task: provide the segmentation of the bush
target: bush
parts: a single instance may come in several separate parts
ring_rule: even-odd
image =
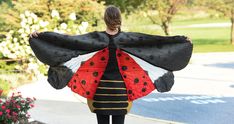
[[[30,117],[29,113],[28,115],[28,110],[34,107],[34,101],[37,99],[33,98],[35,99],[28,98],[24,98],[22,97],[20,92],[17,93],[13,93],[11,97],[6,99],[7,100],[1,101],[0,99],[0,123],[3,124],[7,124],[18,123],[24,121],[26,124],[27,122],[27,121]]]
[[[36,14],[38,17],[51,23],[51,25],[53,24],[58,26],[63,23],[68,23],[70,16],[69,18],[70,13],[75,13],[76,20],[73,22],[78,25],[79,24],[83,21],[87,22],[92,25],[96,23],[96,21],[102,20],[102,16],[104,11],[104,2],[98,2],[95,0],[32,0],[18,0],[16,1],[12,1],[12,5],[10,6],[4,2],[0,5],[1,11],[0,9],[1,14],[0,15],[0,31],[7,32],[11,30],[12,29],[16,29],[20,28],[20,23],[19,25],[20,19],[19,14],[24,12],[26,11],[30,11]],[[53,23],[53,18],[51,18],[51,13],[53,10],[57,10],[60,14],[60,16],[59,23]]]
[[[18,64],[15,62],[10,62],[0,61],[0,73],[4,73],[5,74],[13,72],[17,72],[17,69],[16,71],[15,66]]]
[[[0,94],[0,98],[3,97],[1,98],[6,98],[11,89],[11,85],[10,82],[8,82],[5,80],[0,79],[0,90],[3,92]]]
[[[7,70],[12,70],[20,72],[24,72],[31,77],[35,78],[39,75],[44,75],[47,73],[48,67],[42,63],[36,58],[29,45],[28,39],[29,39],[28,35],[36,30],[41,31],[52,31],[60,33],[73,34],[83,34],[89,31],[94,31],[93,25],[97,24],[102,19],[102,15],[104,10],[104,3],[90,0],[85,1],[69,0],[52,1],[44,0],[31,1],[25,0],[19,1],[12,1],[12,6],[8,8],[7,4],[0,4],[0,8],[2,8],[0,18],[0,25],[4,25],[12,28],[0,28],[0,35],[4,33],[4,37],[0,37],[0,58],[13,59],[20,60],[14,64],[8,64],[4,62],[0,62],[0,69]]]
[[[39,75],[46,74],[49,67],[45,65],[38,60],[35,56],[29,45],[28,39],[28,35],[33,31],[37,30],[42,31],[52,31],[60,33],[77,34],[82,34],[86,33],[87,27],[88,29],[89,23],[87,22],[83,22],[80,24],[75,24],[76,18],[75,13],[71,13],[69,17],[71,18],[65,24],[64,22],[60,24],[60,13],[56,10],[52,10],[51,14],[52,20],[53,18],[52,22],[45,21],[41,19],[36,15],[30,11],[26,11],[22,14],[20,14],[21,22],[21,27],[20,29],[16,31],[12,30],[10,31],[6,34],[6,38],[1,42],[0,43],[0,49],[2,53],[5,58],[16,59],[20,59],[20,61],[15,65],[13,70],[16,70],[20,72],[24,72],[27,74],[32,75],[29,77],[35,77],[35,78]]]

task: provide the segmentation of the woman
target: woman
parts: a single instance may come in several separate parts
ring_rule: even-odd
[[[125,116],[130,110],[133,100],[147,95],[156,88],[160,92],[166,92],[170,90],[174,83],[172,71],[181,69],[186,66],[191,55],[191,46],[184,46],[190,48],[186,54],[187,57],[180,59],[185,61],[181,67],[175,67],[164,63],[172,62],[169,60],[163,60],[159,63],[154,61],[154,57],[157,53],[148,50],[151,48],[161,50],[161,46],[163,46],[162,39],[169,42],[188,41],[188,39],[184,37],[164,37],[130,33],[126,33],[126,37],[121,30],[121,12],[116,6],[108,6],[106,10],[105,9],[104,19],[106,26],[106,31],[95,33],[90,33],[91,36],[88,35],[80,38],[80,36],[70,39],[75,41],[87,38],[91,40],[95,39],[96,41],[92,45],[97,42],[106,41],[106,45],[100,44],[103,46],[97,48],[93,47],[94,50],[88,49],[91,51],[98,51],[90,59],[86,59],[85,64],[81,64],[77,70],[72,75],[62,88],[66,85],[72,89],[72,91],[77,93],[87,98],[87,102],[89,107],[92,112],[96,113],[98,124],[109,124],[110,115],[112,115],[112,124],[124,124]],[[143,65],[135,61],[141,61],[120,50],[121,48],[127,52],[137,56],[154,65],[157,65],[167,69],[161,69],[160,73],[155,76],[151,73],[150,69],[160,70],[150,65],[148,69],[141,67]],[[35,40],[31,42],[31,46],[39,59],[43,62],[50,65],[51,64],[51,67],[48,72],[48,76],[59,75],[60,73],[58,68],[52,66],[59,64],[50,63],[42,57],[41,53],[37,51],[35,45],[32,43],[37,41]],[[137,53],[131,49],[135,40],[137,42],[141,41],[140,45],[135,43],[135,47],[139,49]],[[32,38],[36,38],[41,34],[38,32],[34,32],[29,36]],[[157,48],[152,47],[152,39],[153,40],[159,40]],[[64,60],[63,66],[68,67],[72,60]],[[56,79],[49,77],[48,82],[56,82],[58,76],[56,76]],[[146,43],[144,48],[142,47],[142,42],[144,39]],[[89,90],[79,91],[83,88],[91,89]],[[100,68],[100,70],[93,71],[93,68]],[[93,77],[88,76],[90,70]],[[92,82],[94,83],[88,86],[88,82]],[[149,57],[145,55],[152,53]],[[68,69],[61,71],[64,73]],[[47,39],[51,38],[48,34]],[[88,68],[87,72],[83,71]],[[141,52],[141,50],[147,51],[145,52]],[[184,50],[180,53],[184,54]],[[99,66],[95,65],[103,65],[103,67]],[[69,48],[63,45],[64,46],[58,46]],[[153,75],[154,78],[149,78]],[[69,36],[62,36],[67,38]],[[89,78],[96,78],[92,80]],[[180,66],[179,62],[176,63]],[[149,40],[151,43],[147,43]],[[75,58],[74,56],[69,58]],[[70,73],[72,72],[68,71],[66,72]],[[56,85],[52,84],[50,85],[54,86]],[[89,87],[95,87],[93,89]],[[44,40],[46,39],[40,38]],[[187,44],[186,42],[182,42]]]

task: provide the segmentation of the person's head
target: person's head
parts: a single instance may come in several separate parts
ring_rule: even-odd
[[[122,21],[121,18],[121,14],[120,9],[112,5],[111,5],[107,7],[104,14],[104,20],[106,24],[107,28],[114,31],[114,30],[118,29],[120,30],[121,25]]]

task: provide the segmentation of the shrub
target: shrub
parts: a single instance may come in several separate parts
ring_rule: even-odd
[[[6,97],[8,94],[11,88],[11,86],[10,82],[8,82],[5,80],[0,79],[0,92],[1,90],[0,99],[1,97],[6,98]]]
[[[5,58],[16,59],[21,59],[20,63],[16,64],[13,68],[21,72],[26,72],[26,74],[30,74],[32,78],[33,77],[37,77],[39,75],[46,74],[47,72],[48,66],[45,65],[38,60],[35,56],[29,45],[28,39],[28,35],[32,32],[36,30],[43,31],[52,31],[60,33],[77,34],[82,34],[86,33],[87,27],[88,29],[89,23],[87,22],[83,22],[80,24],[75,23],[76,19],[75,13],[71,13],[69,16],[69,20],[66,22],[60,23],[60,15],[58,11],[56,10],[52,10],[51,14],[52,22],[45,21],[41,19],[35,14],[29,11],[26,11],[22,14],[20,14],[21,22],[21,27],[20,29],[16,31],[12,30],[10,31],[6,34],[6,38],[1,42],[0,43],[0,50]]]
[[[18,123],[23,120],[25,121],[23,122],[27,122],[27,121],[30,117],[29,113],[28,115],[28,110],[34,107],[34,101],[37,99],[33,98],[34,99],[28,98],[24,98],[22,97],[20,92],[16,93],[13,93],[11,97],[3,101],[0,98],[0,123],[3,124],[7,124]]]

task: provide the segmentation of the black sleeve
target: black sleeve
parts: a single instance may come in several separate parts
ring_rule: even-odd
[[[124,32],[119,35],[119,36],[115,38],[115,42],[118,47],[123,50],[135,56],[140,58],[149,63],[155,66],[163,68],[167,70],[174,71],[182,69],[187,65],[191,57],[192,53],[193,45],[189,39],[187,37],[183,36],[163,36],[151,35],[140,33],[128,32],[124,33]]]
[[[154,84],[158,92],[166,92],[170,91],[172,87],[174,84],[174,76],[173,72],[170,72],[170,71],[166,73],[162,76],[158,78],[158,79],[154,81]]]
[[[72,77],[73,75],[72,71],[70,70],[72,69],[70,69],[65,66],[56,66],[54,67],[49,67],[48,74],[48,78],[47,80],[52,87],[56,89],[61,89],[65,87],[68,83]]]

